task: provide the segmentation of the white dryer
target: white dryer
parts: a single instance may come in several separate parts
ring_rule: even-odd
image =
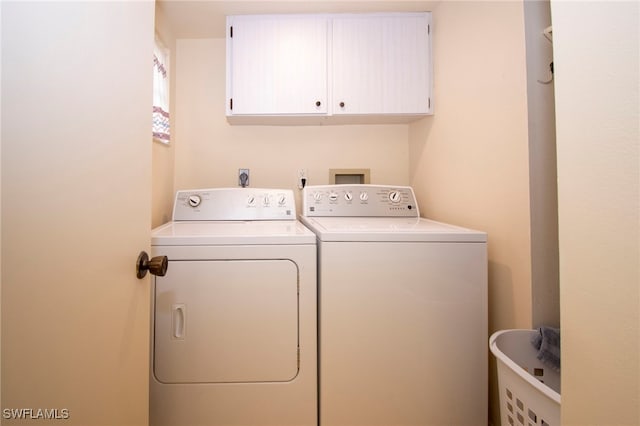
[[[223,188],[181,191],[176,196],[172,221],[152,231],[152,256],[168,256],[167,275],[153,278],[150,394],[150,422],[151,426],[310,425],[317,424],[316,248],[315,235],[296,220],[295,201],[291,190]]]
[[[487,425],[488,334],[487,319],[487,269],[486,234],[421,218],[412,188],[371,185],[307,186],[303,193],[303,223],[316,233],[318,245],[319,343],[319,418],[321,426],[428,425]]]

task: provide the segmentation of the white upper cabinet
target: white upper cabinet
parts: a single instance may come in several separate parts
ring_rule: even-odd
[[[415,13],[290,15],[249,15],[227,17],[227,115],[230,119],[234,117],[320,117],[327,122],[360,122],[364,117],[370,122],[397,122],[408,121],[432,113],[432,74],[430,28],[431,13]]]
[[[227,25],[227,115],[327,114],[327,38],[328,21],[326,17],[309,15],[273,15],[255,16],[248,15],[228,17]]]
[[[427,114],[431,112],[430,103],[431,90],[430,53],[429,33],[430,27],[430,13],[415,14],[369,15],[351,15],[334,18],[332,25],[333,41],[332,46],[333,114]]]

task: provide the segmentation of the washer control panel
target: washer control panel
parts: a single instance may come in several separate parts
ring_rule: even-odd
[[[372,185],[366,184],[356,184],[352,185],[328,185],[308,186],[303,189],[303,216],[366,217],[419,217],[419,211],[412,187],[402,186]]]
[[[215,188],[213,189],[199,189],[178,191],[174,202],[173,221],[190,221],[253,220],[296,220],[295,200],[292,190],[282,189],[236,188]]]

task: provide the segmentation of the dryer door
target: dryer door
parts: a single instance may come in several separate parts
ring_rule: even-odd
[[[155,290],[154,373],[158,381],[165,383],[212,383],[281,382],[293,380],[298,372],[298,268],[291,260],[262,260],[172,261],[165,277],[157,277]]]

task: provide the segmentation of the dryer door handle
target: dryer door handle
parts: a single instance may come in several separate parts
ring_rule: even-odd
[[[165,276],[168,268],[168,260],[167,256],[157,256],[150,259],[148,255],[145,251],[141,251],[136,262],[136,272],[137,278],[141,279],[145,277],[148,270],[152,275],[161,276]]]
[[[174,304],[172,307],[172,320],[173,338],[181,340],[184,339],[185,333],[185,320],[186,308],[185,304]]]

